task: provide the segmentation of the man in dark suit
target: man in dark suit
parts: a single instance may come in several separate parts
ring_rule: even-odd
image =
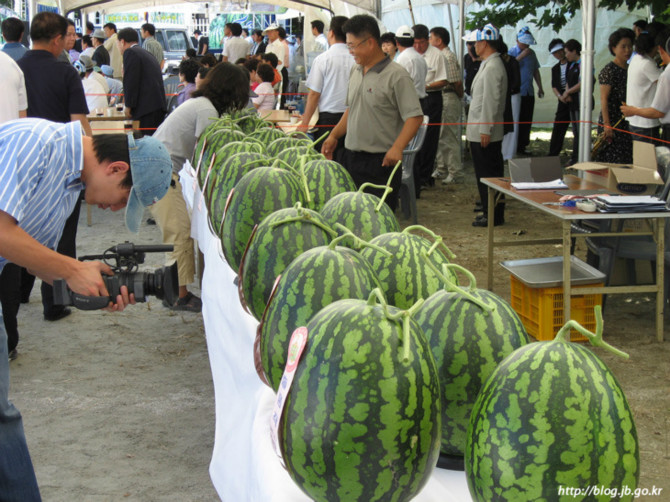
[[[266,43],[264,42],[264,38],[261,30],[255,28],[252,33],[253,44],[251,48],[251,56],[259,55],[264,53],[266,48]]]
[[[132,28],[124,28],[118,32],[118,46],[123,58],[123,83],[127,117],[137,120],[144,135],[152,135],[155,129],[164,121],[167,105],[160,66],[153,55],[139,46],[139,38],[136,30]]]

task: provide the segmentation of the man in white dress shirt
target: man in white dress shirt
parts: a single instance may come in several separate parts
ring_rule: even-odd
[[[409,26],[403,25],[395,32],[395,38],[398,49],[398,55],[395,61],[405,68],[408,72],[413,81],[419,97],[421,101],[427,96],[426,89],[426,77],[428,69],[426,62],[422,56],[414,48],[414,32]]]
[[[242,26],[238,23],[231,23],[230,27],[231,33],[231,38],[226,41],[222,55],[223,62],[227,62],[236,63],[238,59],[247,57],[251,51],[251,47],[247,41],[243,38],[241,38],[242,32]]]
[[[341,119],[346,109],[346,100],[349,77],[355,62],[346,45],[346,37],[343,27],[348,18],[343,16],[336,16],[332,18],[327,36],[330,47],[327,51],[315,58],[307,80],[306,85],[309,89],[305,111],[302,117],[300,129],[307,130],[310,121],[317,107],[319,108],[319,117],[316,123],[315,139],[319,138],[331,130]],[[338,145],[333,155],[334,160],[338,160],[344,145],[345,135],[338,140]],[[320,152],[322,147],[320,142],[314,147]]]
[[[428,127],[422,148],[417,155],[417,161],[415,165],[415,184],[418,190],[422,187],[435,185],[432,176],[439,141],[442,112],[442,90],[447,85],[446,66],[445,58],[440,50],[429,44],[429,31],[426,25],[419,24],[412,27],[414,34],[414,49],[424,57],[428,68],[425,82],[427,95],[421,102],[424,115],[428,115],[428,124],[439,124]]]
[[[325,24],[320,20],[315,20],[311,22],[312,33],[315,38],[314,43],[314,52],[325,52],[328,48],[328,42],[327,38],[324,33]]]

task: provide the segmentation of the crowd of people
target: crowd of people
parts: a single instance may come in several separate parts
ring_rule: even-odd
[[[0,53],[0,78],[5,90],[0,112],[0,198],[0,436],[11,440],[0,443],[0,499],[39,500],[39,493],[23,435],[20,416],[7,399],[8,360],[17,357],[19,304],[28,300],[35,276],[41,277],[44,320],[56,321],[70,315],[70,309],[54,304],[50,281],[62,276],[74,292],[91,295],[109,295],[99,275],[111,271],[97,261],[83,264],[74,259],[76,233],[81,200],[114,210],[126,207],[127,228],[137,232],[145,206],[161,230],[164,242],[175,247],[167,260],[178,263],[179,299],[167,308],[198,313],[203,304],[188,288],[195,276],[195,258],[189,216],[177,173],[192,155],[197,141],[213,117],[249,107],[264,111],[286,107],[291,84],[288,69],[292,60],[306,56],[301,45],[291,52],[284,27],[273,24],[247,33],[239,23],[227,23],[221,57],[212,55],[207,37],[195,31],[196,48],[188,50],[174,75],[166,77],[166,60],[152,24],[118,30],[112,22],[99,29],[87,22],[85,34],[78,38],[74,22],[58,14],[43,11],[30,20],[31,49],[21,44],[25,24],[13,17],[1,23],[6,43]],[[507,48],[496,26],[489,24],[466,35],[467,53],[460,62],[452,50],[449,32],[443,27],[418,24],[382,34],[374,16],[358,15],[351,17],[333,16],[327,28],[322,21],[312,21],[313,43],[304,109],[296,128],[323,140],[314,148],[345,166],[357,184],[386,185],[404,150],[425,121],[427,133],[413,169],[417,194],[437,181],[453,186],[464,182],[458,125],[464,104],[467,115],[465,132],[471,153],[480,197],[472,226],[487,227],[487,195],[480,178],[504,176],[504,160],[528,153],[535,98],[544,96],[535,39],[527,26],[519,30],[513,47]],[[608,39],[613,60],[597,74],[601,97],[599,123],[605,146],[598,152],[599,160],[621,163],[631,162],[632,138],[644,141],[670,140],[670,74],[660,68],[670,62],[670,32],[662,24],[637,22],[634,30],[619,28]],[[549,155],[560,155],[568,128],[577,139],[581,82],[581,43],[555,37],[546,48],[556,61],[551,73],[551,86],[557,105]],[[138,124],[142,135],[93,134],[87,116],[92,110],[122,104],[125,116]],[[396,169],[386,203],[396,210],[402,172]],[[135,299],[124,288],[108,309],[121,310]],[[494,207],[494,225],[505,224],[503,200]],[[382,195],[384,190],[371,187],[370,192]],[[170,82],[177,91],[165,94]]]

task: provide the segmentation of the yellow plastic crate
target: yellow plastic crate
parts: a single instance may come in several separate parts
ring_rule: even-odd
[[[510,275],[511,287],[511,306],[518,314],[528,334],[541,341],[553,340],[557,332],[563,325],[563,287],[543,288],[531,288],[512,275]],[[571,300],[571,318],[590,331],[595,332],[596,323],[594,311],[594,306],[602,304],[602,294],[586,294],[584,295],[572,295]],[[587,341],[585,337],[573,329],[571,333],[571,341]],[[579,286],[573,286],[574,288],[587,287],[601,287],[603,282]]]

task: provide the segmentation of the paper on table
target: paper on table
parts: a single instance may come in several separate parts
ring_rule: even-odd
[[[518,190],[529,190],[552,189],[560,189],[569,188],[560,178],[555,180],[546,182],[515,182],[511,183],[512,187]]]

